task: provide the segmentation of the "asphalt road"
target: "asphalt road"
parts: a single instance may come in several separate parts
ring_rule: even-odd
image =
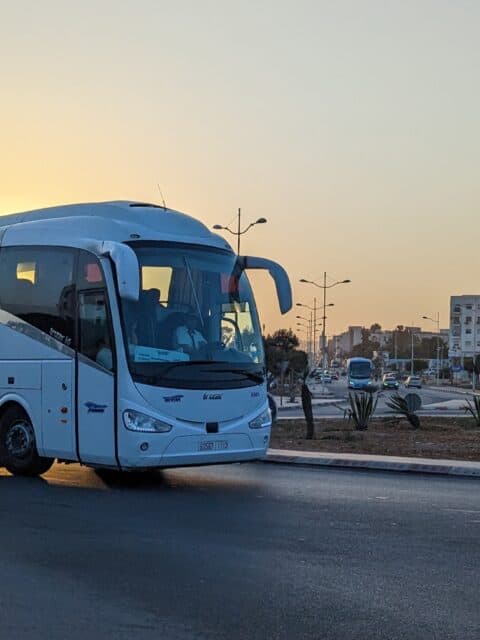
[[[316,639],[409,639],[478,639],[480,635],[480,594],[477,582],[480,563],[480,505],[478,480],[402,474],[290,467],[259,463],[205,468],[180,469],[120,479],[114,475],[102,480],[93,471],[76,466],[56,466],[41,480],[17,479],[0,470],[0,638],[11,639],[185,639]]]
[[[442,403],[451,400],[463,401],[467,396],[462,395],[455,392],[438,391],[431,387],[416,388],[408,389],[402,384],[398,390],[384,390],[379,394],[376,414],[380,415],[392,413],[390,409],[386,406],[386,402],[391,395],[398,393],[405,395],[408,393],[414,393],[420,396],[422,403],[422,408],[419,413],[428,414],[438,414],[437,410],[428,409],[428,405],[436,403]],[[338,405],[342,410],[348,406],[347,399],[348,391],[345,379],[324,386],[332,393],[334,397],[339,399]],[[330,405],[324,406],[314,405],[314,415],[327,417],[342,416],[342,411]],[[294,417],[303,417],[303,412],[301,408],[300,399],[297,397],[298,407],[281,408],[281,412],[279,417],[287,416]],[[461,411],[449,409],[441,413],[453,415],[465,415]],[[318,392],[322,391],[319,383],[317,386]],[[277,404],[280,404],[277,398]]]

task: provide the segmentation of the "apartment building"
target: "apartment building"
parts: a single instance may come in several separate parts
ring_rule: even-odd
[[[330,355],[334,357],[343,357],[350,354],[354,346],[359,345],[362,341],[362,336],[363,326],[349,326],[345,332],[334,336],[328,341],[328,350]]]
[[[461,359],[473,356],[480,353],[480,295],[463,295],[459,296],[451,296],[450,301],[450,321],[449,344],[449,357]]]

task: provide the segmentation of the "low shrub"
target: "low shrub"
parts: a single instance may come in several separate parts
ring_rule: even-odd
[[[480,427],[480,396],[477,395],[473,396],[473,401],[467,400],[467,404],[462,407],[466,413],[470,413],[475,421],[477,427]]]
[[[348,420],[353,419],[355,425],[355,429],[361,431],[368,429],[368,425],[375,412],[379,395],[371,393],[362,392],[360,393],[349,393],[349,399],[350,409],[346,409],[346,415],[348,415]]]
[[[386,405],[398,414],[403,416],[406,418],[413,428],[418,429],[420,426],[420,418],[412,408],[405,398],[404,398],[399,394],[394,394],[387,402],[386,400]]]

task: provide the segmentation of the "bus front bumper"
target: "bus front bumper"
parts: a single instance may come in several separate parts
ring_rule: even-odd
[[[147,437],[136,447],[136,451],[127,457],[120,456],[121,465],[123,469],[156,468],[215,464],[258,460],[265,457],[268,446],[270,429],[259,429],[253,441],[247,434],[221,434],[184,435],[173,438],[162,452],[158,451],[154,437]]]

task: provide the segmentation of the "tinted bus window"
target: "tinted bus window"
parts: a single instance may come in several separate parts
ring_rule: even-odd
[[[58,340],[68,346],[74,346],[75,328],[74,316],[75,306],[74,276],[75,250],[53,247],[7,247],[0,250],[0,307]]]

